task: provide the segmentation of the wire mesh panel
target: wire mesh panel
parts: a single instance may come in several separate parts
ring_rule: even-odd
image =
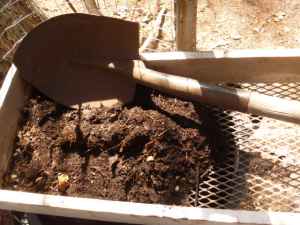
[[[200,178],[199,187],[191,193],[190,200],[191,206],[222,208],[236,208],[256,210],[293,211],[300,212],[300,126],[261,117],[230,111],[224,111],[214,108],[211,110],[224,136],[224,147],[227,153],[224,157],[223,164],[212,168],[195,180]],[[0,73],[5,74],[10,64],[15,49],[25,35],[34,27],[44,20],[59,15],[67,13],[89,13],[83,0],[6,0],[0,2]],[[97,0],[97,7],[102,15],[139,22],[140,26],[140,45],[143,51],[166,51],[175,50],[174,2],[170,1],[114,0],[115,1]],[[283,84],[275,83],[273,84],[239,84],[239,87],[250,90],[270,95],[300,100],[300,83],[289,83]],[[205,31],[205,20],[198,29],[203,29],[198,32],[198,49],[209,38],[210,30]],[[223,42],[216,39],[209,48],[224,46]],[[200,1],[198,9],[204,13],[212,13],[206,10]],[[206,18],[200,18],[198,13],[198,23]]]
[[[226,208],[233,208],[255,210],[290,211],[300,212],[300,126],[272,119],[250,115],[233,111],[224,111],[214,108],[212,111],[223,134],[224,134],[226,155],[223,159],[224,163],[210,170],[207,176],[205,176],[200,184],[197,198],[195,190],[191,195],[190,200],[191,205],[195,205],[203,207]],[[270,95],[292,99],[300,100],[300,83],[275,83],[273,84],[239,84],[242,88]]]
[[[37,12],[38,11],[33,10],[29,1],[23,0],[5,0],[0,2],[0,78],[3,79],[11,63],[13,54],[15,51],[18,45],[29,31],[43,20]]]

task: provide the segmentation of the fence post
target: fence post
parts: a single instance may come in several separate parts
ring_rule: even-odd
[[[89,13],[95,15],[101,15],[100,9],[99,9],[97,5],[96,0],[84,0],[84,3]]]
[[[197,8],[197,6],[198,0],[175,0],[175,13],[176,35],[176,48],[177,50],[186,51],[195,51],[196,49],[196,34],[197,36],[196,30]]]

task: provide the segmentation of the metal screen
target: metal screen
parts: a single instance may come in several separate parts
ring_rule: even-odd
[[[225,164],[220,167],[211,169],[208,175],[204,177],[199,187],[198,197],[196,197],[196,191],[193,191],[190,197],[190,204],[203,207],[247,209],[250,210],[263,210],[300,212],[300,126],[272,119],[250,115],[233,111],[224,111],[214,108],[212,110],[222,131],[226,138],[225,148],[227,151],[227,155],[224,159]],[[242,88],[274,96],[282,97],[291,99],[300,100],[300,83],[283,83],[265,84],[262,83],[258,84],[239,84]]]
[[[191,193],[190,198],[191,206],[222,208],[233,208],[257,210],[292,211],[296,212],[300,210],[300,126],[265,118],[236,112],[224,111],[214,108],[212,111],[222,131],[227,138],[226,144],[227,154],[221,167],[213,168],[201,177],[199,188]],[[17,45],[32,28],[47,18],[66,13],[88,13],[84,3],[80,0],[5,0],[0,5],[0,67],[0,73],[5,74],[10,64],[13,53]],[[175,49],[175,34],[173,1],[166,1],[157,8],[154,1],[140,1],[136,0],[130,1],[112,1],[98,0],[98,6],[103,15],[115,17],[140,22],[141,36],[140,44],[142,45],[151,34],[158,26],[159,34],[152,34],[153,43],[145,47],[144,51],[169,51]],[[300,83],[292,83],[280,84],[239,84],[243,88],[270,95],[300,100]],[[162,21],[156,23],[159,12],[163,16]]]

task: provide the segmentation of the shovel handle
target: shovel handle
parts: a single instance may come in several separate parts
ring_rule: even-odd
[[[255,92],[250,92],[250,94],[248,106],[248,112],[253,114],[260,115],[280,120],[293,123],[300,124],[300,103],[299,101],[284,99],[278,97],[274,97],[257,93]]]
[[[128,62],[102,66],[98,64],[85,62],[81,64],[99,67],[103,69],[107,69],[116,71],[132,78],[137,82],[169,94],[184,98],[185,99],[211,105],[230,110],[234,110],[242,112],[255,114],[293,123],[300,124],[300,101],[289,100],[248,91],[240,89],[230,88],[225,88],[215,85],[200,83],[199,81],[189,78],[160,72],[146,68],[143,62],[138,60],[134,60],[132,65],[128,66]]]
[[[161,91],[190,100],[220,107],[226,109],[239,111],[268,117],[288,122],[300,124],[300,101],[289,100],[248,91],[239,89],[234,89],[224,88],[219,86],[201,83],[196,80],[188,78],[164,73],[148,69],[144,65],[141,61],[134,61],[133,77],[137,82]]]

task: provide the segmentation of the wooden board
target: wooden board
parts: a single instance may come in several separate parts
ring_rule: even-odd
[[[18,76],[17,70],[15,66],[12,66],[7,74],[3,84],[0,91],[0,177],[2,177],[7,168],[11,154],[14,145],[17,128],[19,119],[21,115],[20,113],[23,107],[28,91],[29,91],[22,79]],[[1,179],[0,182],[1,185]]]
[[[280,82],[300,82],[300,49],[291,49],[289,50],[237,50],[225,51],[221,50],[202,52],[182,52],[146,53],[140,54],[148,67],[162,71],[162,72],[186,76],[196,79],[201,82],[219,83],[224,82],[251,82],[256,83],[265,82],[269,83]]]
[[[260,212],[236,210],[207,209],[201,208],[172,206],[156,204],[147,204],[104,200],[83,198],[58,196],[4,190],[0,190],[0,209],[21,211],[30,213],[54,215],[78,218],[107,221],[120,222],[138,224],[183,224],[224,225],[252,225],[256,224],[289,225],[294,225],[296,221],[300,221],[300,213]],[[16,68],[12,66],[4,81],[3,87],[0,92],[0,128],[1,132],[0,139],[0,143],[1,155],[0,153],[1,177],[7,168],[15,138],[18,121],[20,117],[20,113],[26,98],[28,91],[24,82],[18,75]]]
[[[102,200],[95,199],[68,197],[49,195],[10,191],[1,190],[0,193],[0,208],[4,209],[22,211],[30,213],[36,213],[79,218],[97,220],[138,224],[168,224],[172,225],[179,224],[188,224],[192,225],[196,224],[209,225],[252,225],[256,224],[289,225],[294,225],[296,221],[300,221],[300,214],[294,213],[257,212],[251,211],[233,210],[211,209],[188,207],[171,206],[155,204],[147,204],[127,202]]]

